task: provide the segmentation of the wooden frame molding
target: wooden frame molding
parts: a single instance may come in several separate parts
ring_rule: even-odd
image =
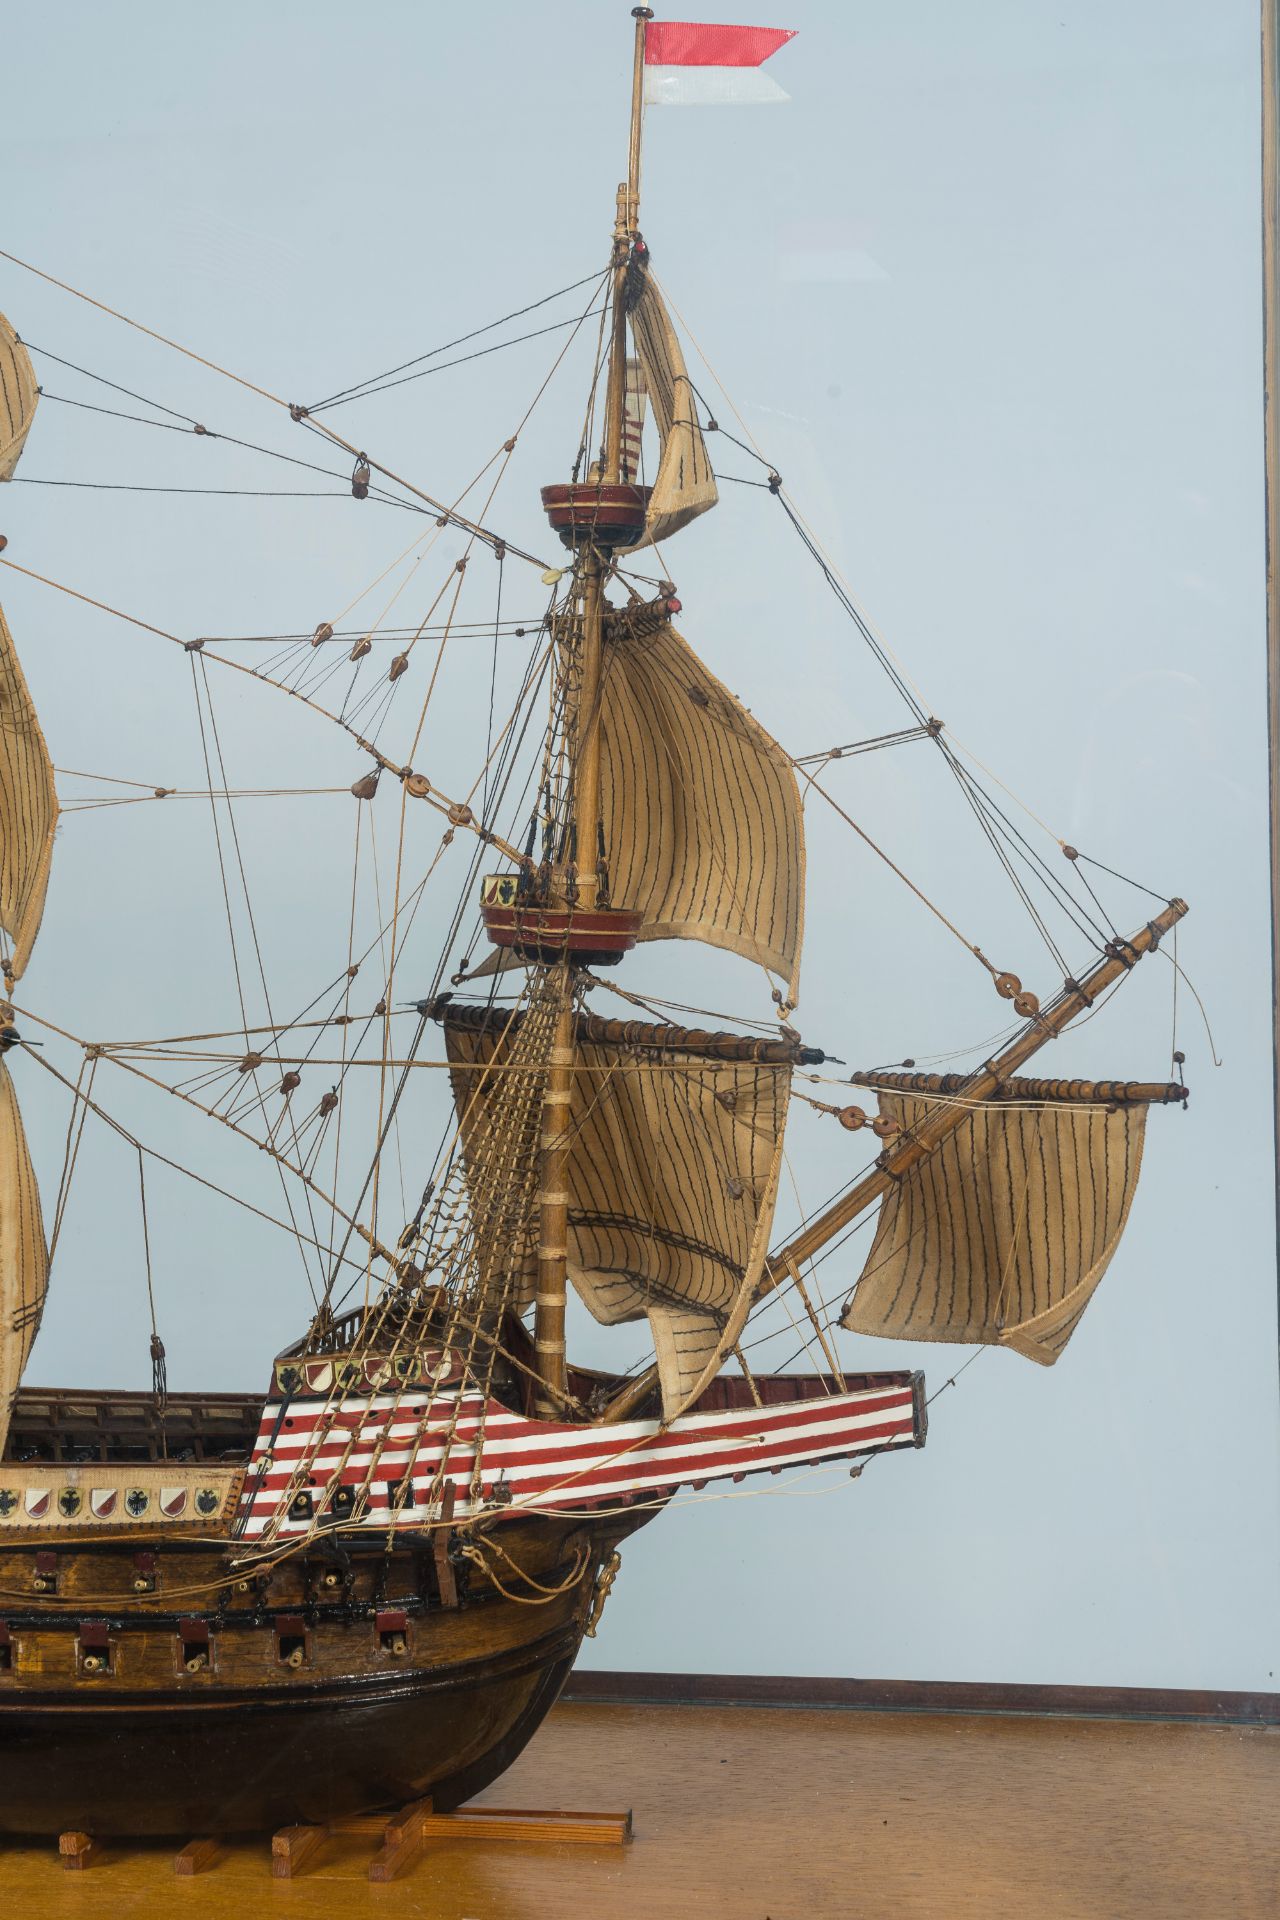
[[[1273,1056],[1273,1106],[1276,1148],[1277,1253],[1280,1264],[1280,7],[1277,0],[1261,0],[1261,166],[1264,357],[1264,418],[1267,707],[1269,786]]]
[[[727,1706],[913,1713],[1183,1721],[1215,1725],[1280,1725],[1280,1694],[1208,1690],[1104,1687],[866,1679],[583,1670],[572,1672],[560,1696],[566,1703]]]

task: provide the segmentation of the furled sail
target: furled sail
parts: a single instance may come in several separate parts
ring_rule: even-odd
[[[0,609],[0,928],[12,944],[12,952],[3,969],[11,981],[22,976],[43,915],[58,810],[53,769],[7,622]]]
[[[7,1069],[0,1062],[0,1451],[4,1446],[13,1404],[24,1368],[38,1330],[45,1297],[49,1265],[39,1194],[13,1085]]]
[[[626,299],[638,363],[660,436],[660,455],[646,517],[645,544],[663,542],[717,502],[718,492],[680,345],[665,306],[645,266],[637,262],[629,275]]]
[[[803,929],[804,835],[799,789],[791,762],[775,741],[707,668],[668,623],[652,627],[623,613],[607,623],[601,707],[601,807],[611,900],[646,916],[639,939],[689,938],[737,953],[794,982]]]
[[[1046,1366],[1058,1360],[1105,1272],[1125,1226],[1141,1164],[1147,1108],[1143,1103],[1076,1108],[1032,1102],[1014,1105],[999,1100],[976,1108],[934,1151],[905,1174],[884,1202],[872,1248],[842,1324],[852,1330],[879,1337],[1002,1345]],[[881,1110],[906,1129],[918,1125],[931,1106],[927,1098],[880,1092]]]
[[[660,1374],[665,1414],[672,1418],[711,1378],[740,1332],[762,1271],[774,1208],[792,1067],[803,1052],[781,1041],[721,1036],[582,1017],[578,1021],[569,1182],[568,1274],[591,1313],[604,1324],[649,1320]],[[450,1007],[441,1011],[471,1189],[483,1188],[487,1172],[483,1114],[489,1085],[496,1105],[521,1044],[521,1020],[507,1011]]]
[[[11,478],[20,456],[33,419],[39,395],[33,367],[26,349],[7,320],[0,314],[0,482]]]

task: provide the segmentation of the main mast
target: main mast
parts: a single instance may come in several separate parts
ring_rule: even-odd
[[[581,611],[566,640],[564,725],[569,755],[569,810],[550,884],[550,907],[596,919],[601,891],[599,716],[605,573],[611,551],[629,543],[636,507],[643,526],[643,503],[638,490],[622,484],[622,447],[626,384],[626,278],[638,222],[645,38],[652,9],[636,6],[627,180],[618,186],[611,264],[611,319],[602,462],[592,483],[543,490],[554,523],[574,549],[574,601]],[[535,1343],[543,1412],[562,1413],[567,1386],[565,1334],[571,1105],[575,1067],[574,1003],[577,966],[571,932],[556,966],[557,1013],[547,1079],[540,1147],[538,1271],[535,1313]]]

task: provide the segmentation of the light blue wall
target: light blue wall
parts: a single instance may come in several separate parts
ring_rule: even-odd
[[[1185,990],[1178,1011],[1193,1107],[1151,1116],[1147,1167],[1123,1250],[1060,1368],[985,1353],[935,1404],[925,1452],[877,1461],[855,1487],[839,1471],[679,1506],[634,1543],[590,1657],[604,1666],[1270,1688],[1277,1649],[1277,1394],[1268,955],[1255,7],[1247,5],[799,2],[787,16],[801,35],[770,67],[794,104],[766,111],[653,114],[647,130],[644,224],[660,275],[755,435],[939,716],[1059,834],[1193,908],[1178,950],[1210,1008],[1220,1070]],[[314,397],[435,345],[603,265],[624,133],[630,18],[625,5],[337,6],[49,6],[9,20],[4,246],[288,399]],[[181,635],[306,630],[341,607],[415,536],[408,515],[336,500],[217,500],[15,485],[0,501],[10,557]],[[24,1004],[87,1038],[203,1032],[236,1023],[207,810],[181,801],[69,816]],[[890,694],[767,494],[726,486],[723,508],[670,548],[692,643],[795,752],[901,724]],[[979,971],[836,821],[811,807],[809,929],[800,1025],[852,1065],[941,1053],[995,1033],[1005,1013]],[[186,655],[10,574],[0,584],[57,764],[190,788],[202,778]],[[298,1259],[282,1236],[158,1171],[148,1186],[160,1317],[176,1385],[255,1388],[308,1306]],[[134,1164],[96,1129],[87,1138],[32,1379],[141,1386],[148,1376]],[[997,962],[1051,993],[1054,971],[932,758],[920,746],[838,767],[831,788]],[[238,814],[274,1005],[294,1011],[345,963],[354,802],[245,801]],[[394,468],[448,498],[512,431],[561,338],[553,335],[334,414],[336,424]],[[341,467],[269,405],[0,261],[0,305],[27,338],[228,433]],[[42,406],[23,476],[246,487],[329,484],[245,452],[49,405]],[[214,688],[234,786],[345,785],[363,768],[340,734],[227,675]],[[1169,1060],[1171,968],[1155,960],[1046,1069],[1163,1077]],[[149,1141],[280,1210],[261,1158],[104,1065],[96,1091]],[[572,458],[586,374],[577,354],[527,430],[491,516],[510,537],[547,553],[535,492]],[[462,785],[483,741],[490,662],[485,644],[452,648],[417,760],[437,781]],[[760,1011],[760,988],[741,971],[684,949],[648,953],[625,977],[694,1002]],[[810,1206],[852,1173],[854,1137],[801,1112],[791,1162]],[[56,1188],[67,1102],[31,1062],[17,1062],[22,1099],[47,1192]],[[850,1365],[924,1364],[936,1387],[965,1355],[845,1342]],[[448,877],[426,902],[401,995],[419,991],[450,904]],[[447,535],[403,594],[417,620],[461,548]],[[49,391],[132,408],[44,360]],[[492,561],[481,555],[467,581],[470,618],[492,607]],[[544,590],[509,568],[507,609],[536,616]],[[426,1115],[404,1138],[406,1192],[422,1179]],[[583,1352],[629,1360],[636,1343],[582,1328]],[[395,800],[379,800],[383,889],[394,857]],[[820,1270],[835,1295],[855,1277],[853,1248]],[[438,836],[416,825],[405,870],[420,874]],[[1108,883],[1108,906],[1137,924],[1144,898]],[[726,471],[753,469],[719,442]]]

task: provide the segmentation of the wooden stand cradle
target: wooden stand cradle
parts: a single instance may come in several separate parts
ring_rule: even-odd
[[[396,1878],[433,1839],[507,1841],[598,1846],[625,1846],[632,1837],[632,1812],[584,1812],[466,1807],[447,1813],[436,1813],[428,1796],[390,1814],[373,1814],[320,1825],[287,1827],[275,1833],[271,1840],[270,1875],[278,1879],[292,1879],[313,1863],[328,1840],[338,1837],[365,1836],[380,1844],[367,1868],[368,1880],[383,1884]],[[101,1860],[105,1847],[93,1835],[74,1831],[59,1836],[58,1849],[64,1870],[83,1871]],[[224,1847],[217,1838],[196,1838],[173,1857],[173,1872],[179,1877],[191,1877],[213,1866]]]

